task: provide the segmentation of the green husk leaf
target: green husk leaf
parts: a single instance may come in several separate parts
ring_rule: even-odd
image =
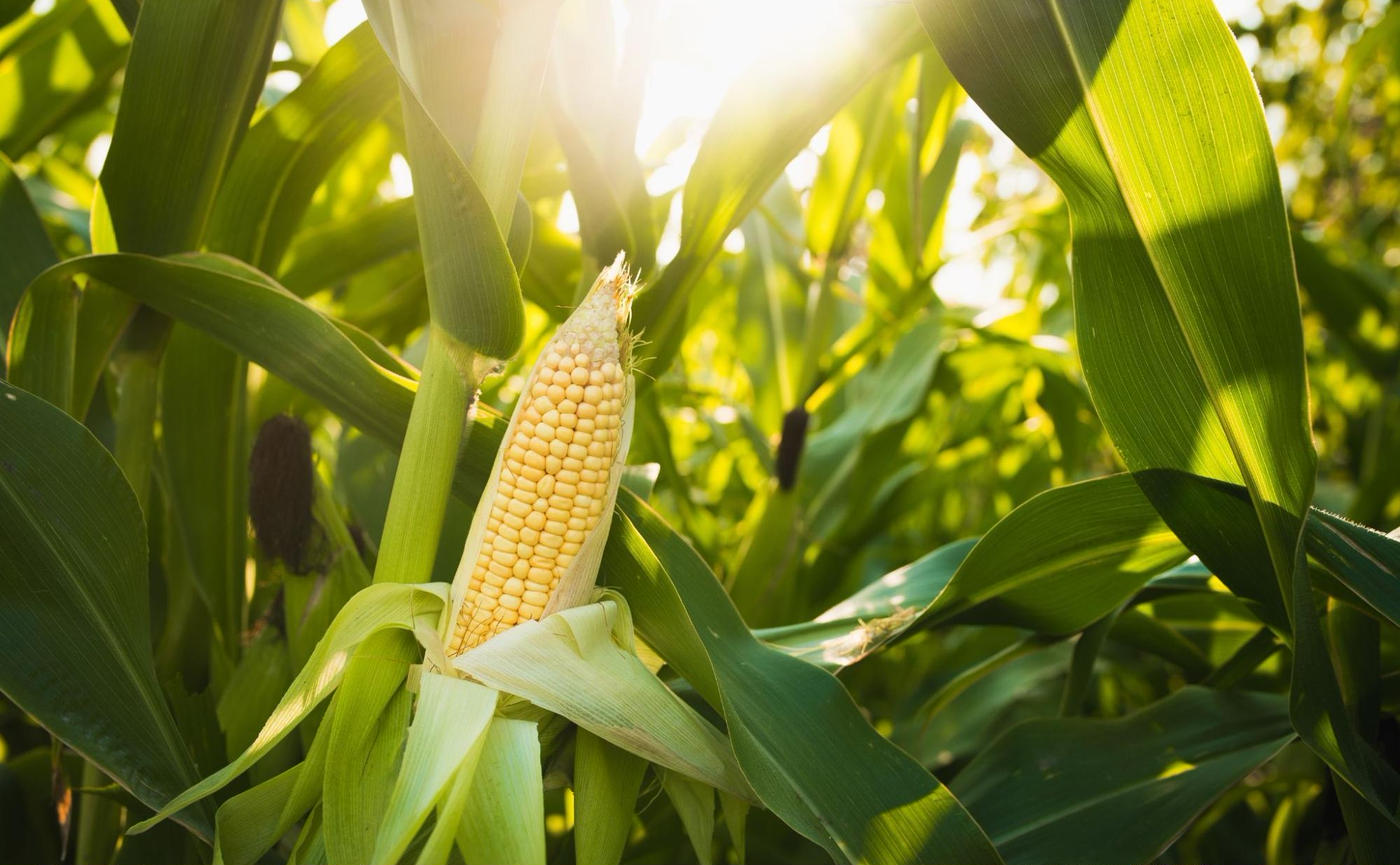
[[[484,744],[498,698],[495,691],[461,679],[426,671],[420,680],[420,693],[415,718],[408,732],[405,753],[376,844],[373,861],[392,865],[400,859],[435,805],[445,797],[464,771],[469,778]]]
[[[452,660],[455,668],[501,691],[525,698],[540,707],[562,715],[612,743],[649,760],[743,797],[751,796],[727,741],[718,731],[649,672],[632,649],[631,617],[623,600],[613,593],[596,603],[565,610],[536,622],[522,623]]]
[[[466,865],[545,865],[546,855],[543,816],[544,812],[541,754],[537,725],[534,721],[497,717],[492,721],[485,738],[485,744],[459,824],[458,843]]]
[[[715,788],[673,772],[661,770],[660,774],[662,786],[675,807],[698,859],[701,865],[710,865],[713,859],[713,839],[715,824]]]
[[[580,727],[575,738],[574,767],[575,819],[574,838],[576,861],[602,865],[616,865],[620,862],[631,830],[637,797],[648,764],[645,760]]]
[[[259,759],[294,729],[340,684],[349,658],[355,647],[371,635],[387,629],[413,630],[416,620],[425,617],[437,622],[445,594],[445,588],[434,584],[386,584],[372,585],[360,592],[346,604],[255,739],[238,758],[173,799],[154,816],[133,826],[130,831],[134,834],[145,830],[187,806],[221,789]]]

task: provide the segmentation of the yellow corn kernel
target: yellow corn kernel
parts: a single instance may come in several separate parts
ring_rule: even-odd
[[[590,565],[578,555],[584,543],[599,532],[606,533],[626,436],[615,434],[622,427],[631,385],[625,371],[630,343],[627,322],[633,289],[618,261],[599,276],[589,294],[541,352],[502,442],[496,477],[478,509],[490,517],[473,528],[453,592],[455,608],[446,640],[448,657],[460,655],[521,621],[536,620],[548,613],[570,575],[586,580],[589,589],[597,574],[571,574],[571,564]],[[570,597],[578,596],[578,586],[570,584]],[[469,574],[460,596],[458,584]]]

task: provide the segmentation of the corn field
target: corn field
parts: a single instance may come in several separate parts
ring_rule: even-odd
[[[0,805],[0,863],[555,865],[806,863],[1363,863],[1400,860],[1400,3],[1373,0],[0,0]]]

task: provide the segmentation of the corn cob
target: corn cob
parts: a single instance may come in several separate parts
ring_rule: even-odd
[[[628,322],[633,289],[620,258],[601,273],[586,297],[544,348],[527,381],[509,425],[491,475],[493,481],[480,502],[456,577],[446,643],[448,657],[455,657],[515,625],[585,601],[592,589],[630,436],[632,381],[626,370],[631,352]]]

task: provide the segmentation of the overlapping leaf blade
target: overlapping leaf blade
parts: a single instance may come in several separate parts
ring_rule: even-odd
[[[0,550],[0,631],[6,662],[0,669],[0,688],[16,704],[153,808],[162,806],[196,778],[188,751],[163,698],[152,659],[147,589],[146,530],[136,498],[110,455],[85,428],[56,408],[8,384],[0,383]],[[178,818],[207,838],[213,825],[207,809],[196,806]]]

